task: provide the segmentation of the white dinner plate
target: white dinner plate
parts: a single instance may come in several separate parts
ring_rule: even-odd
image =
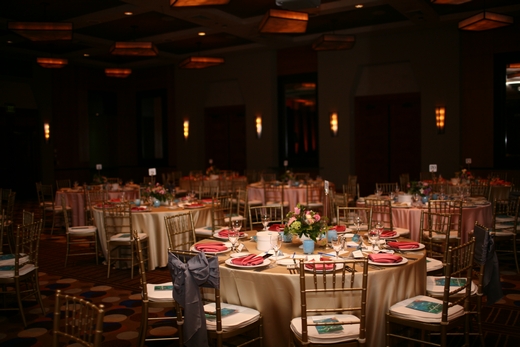
[[[240,252],[238,253],[234,253],[230,254],[230,257],[233,258],[238,258],[246,256],[252,254],[248,252]]]
[[[387,239],[394,239],[399,237],[399,233],[397,231],[396,234],[392,236],[380,236],[380,239],[386,240]]]
[[[232,259],[230,258],[225,261],[225,264],[229,266],[244,269],[252,269],[256,268],[263,267],[270,265],[271,261],[268,257],[268,259],[264,259],[262,264],[245,266],[241,265],[234,264],[232,263]]]
[[[409,248],[405,249],[395,248],[391,248],[387,242],[387,246],[391,249],[398,250],[404,252],[413,251],[417,251],[421,250],[425,248],[425,245],[421,243],[419,243],[419,247],[417,248]]]
[[[232,246],[231,243],[227,242],[224,243],[224,244],[227,248],[227,249],[222,251],[216,252],[206,252],[204,253],[213,254],[221,254],[226,253],[230,251]],[[195,245],[193,245],[190,249],[191,251],[200,252],[202,252],[195,248]]]
[[[215,232],[213,235],[213,237],[221,240],[228,240],[228,237],[224,237],[220,236],[218,232]],[[244,232],[239,233],[241,234],[238,239],[243,239],[248,237],[248,234]]]
[[[190,205],[184,205],[184,208],[187,209],[196,209],[205,207],[207,205],[201,204],[194,204]]]
[[[333,268],[329,270],[325,270],[325,273],[326,272],[331,272],[335,271],[339,269],[343,266],[341,263],[336,263],[334,267]],[[314,269],[307,268],[305,265],[305,271],[314,272]],[[317,268],[316,273],[323,273],[324,271],[324,270],[318,270]]]
[[[409,261],[407,260],[409,259],[402,257],[402,261],[398,263],[386,263],[374,262],[369,259],[368,260],[368,264],[379,266],[397,266],[405,264]]]
[[[427,272],[438,270],[443,268],[443,263],[439,260],[431,258],[426,258]]]

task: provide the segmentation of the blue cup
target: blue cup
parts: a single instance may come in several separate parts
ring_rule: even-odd
[[[303,250],[304,254],[312,254],[314,251],[315,242],[313,240],[309,240],[305,239],[307,240],[303,240]]]
[[[153,206],[157,208],[158,207],[162,204],[161,203],[159,200],[155,200],[153,203]]]
[[[293,234],[289,233],[290,234],[285,234],[282,232],[281,231],[283,242],[290,243],[288,242],[292,242]]]
[[[333,241],[332,240],[333,238],[337,238],[337,231],[334,229],[330,229],[332,230],[328,230],[327,235],[327,239],[329,243]]]
[[[134,202],[136,206],[140,206],[141,204],[141,200],[139,199],[135,199],[135,201]]]

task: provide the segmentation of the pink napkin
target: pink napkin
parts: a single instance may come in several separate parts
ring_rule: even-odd
[[[185,205],[186,208],[197,208],[204,207],[204,204],[203,204],[197,203],[199,204],[195,204]]]
[[[219,242],[203,242],[205,243],[200,243],[195,245],[195,249],[206,252],[213,253],[218,252],[225,251],[228,249],[223,243]]]
[[[399,263],[404,259],[400,256],[394,254],[382,253],[378,253],[376,254],[369,254],[368,258],[372,261],[378,263]]]
[[[263,257],[258,256],[253,254],[251,254],[244,257],[236,258],[232,258],[231,262],[236,265],[247,266],[251,266],[258,265],[262,264],[264,260]]]
[[[330,230],[335,230],[340,232],[345,231],[346,231],[346,226],[342,225],[337,225],[332,227],[331,226]]]
[[[221,237],[226,237],[226,239],[229,235],[229,231],[231,231],[226,229],[224,230],[219,231],[218,235]],[[239,237],[243,237],[244,236],[244,232],[239,232]]]
[[[115,199],[110,199],[110,202],[121,202],[121,199],[119,198],[113,198]]]
[[[305,267],[309,269],[313,269],[316,268],[316,270],[331,270],[334,268],[334,264],[332,263],[327,263],[325,264],[306,264]],[[312,263],[315,260],[311,260]]]
[[[269,231],[277,231],[279,232],[284,230],[285,225],[281,224],[274,224],[269,227]]]
[[[380,236],[383,237],[392,237],[398,234],[394,231],[389,230],[387,231],[383,231]]]
[[[130,210],[135,211],[142,211],[147,210],[147,207],[143,206],[139,206],[141,207],[132,207],[132,209]]]
[[[401,241],[399,242],[388,242],[388,246],[392,247],[390,248],[405,249],[412,249],[420,247],[418,242],[409,242]]]

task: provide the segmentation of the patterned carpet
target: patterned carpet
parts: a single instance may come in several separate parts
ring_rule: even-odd
[[[104,337],[103,346],[118,347],[136,346],[137,342],[137,332],[140,322],[141,307],[138,275],[131,279],[129,270],[112,270],[110,279],[106,279],[106,267],[100,264],[96,265],[94,257],[88,256],[70,258],[68,267],[63,267],[65,256],[65,242],[63,234],[56,232],[52,238],[47,231],[42,236],[40,244],[40,285],[46,311],[44,316],[35,302],[26,302],[25,311],[28,325],[24,330],[20,315],[17,311],[10,312],[0,311],[0,347],[12,346],[21,347],[51,346],[52,313],[54,301],[54,293],[59,288],[65,293],[83,297],[97,304],[103,304],[107,311],[104,326]],[[513,271],[511,264],[506,261],[501,263],[501,280],[505,295],[497,304],[483,307],[483,315],[486,347],[520,346],[520,275]],[[169,273],[166,269],[157,269],[147,273],[148,283],[163,283],[171,280]],[[148,333],[155,336],[175,333],[175,328],[158,324]],[[177,346],[174,342],[166,343],[150,343],[146,346]],[[170,316],[175,313],[159,310],[153,313],[159,316],[166,315]],[[452,341],[450,346],[460,346],[459,341]],[[475,341],[474,346],[481,345]]]

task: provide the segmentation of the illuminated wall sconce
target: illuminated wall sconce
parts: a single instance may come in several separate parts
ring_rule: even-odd
[[[262,118],[259,114],[258,116],[257,114],[255,122],[256,124],[256,130],[257,138],[260,139],[262,134]]]
[[[185,140],[186,141],[188,140],[189,134],[189,120],[185,119],[183,123],[183,132]]]
[[[338,117],[337,112],[331,112],[330,115],[330,126],[332,138],[337,136],[338,128]]]
[[[50,138],[50,127],[49,123],[44,123],[44,137],[46,142],[48,143]]]
[[[436,125],[438,132],[438,134],[443,134],[445,129],[445,113],[446,111],[445,106],[439,106],[435,108],[436,120]]]

